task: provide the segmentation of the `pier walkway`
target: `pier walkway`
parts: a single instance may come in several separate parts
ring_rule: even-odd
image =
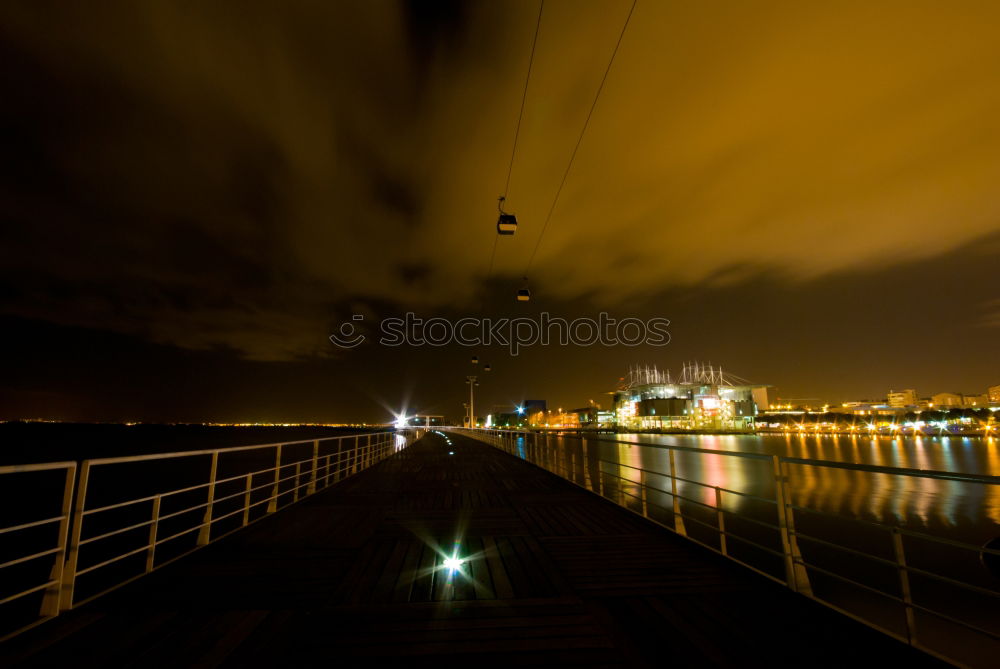
[[[0,644],[1,666],[243,667],[248,666],[622,666],[940,666],[936,660],[773,583],[553,475],[480,442],[452,434],[450,443],[433,432],[412,446],[365,471],[114,592]],[[444,558],[456,556],[466,560],[454,571],[444,567]]]

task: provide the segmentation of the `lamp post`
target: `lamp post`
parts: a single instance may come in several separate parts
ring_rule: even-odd
[[[466,376],[466,382],[469,386],[470,390],[469,411],[469,428],[475,428],[474,419],[475,414],[474,411],[474,387],[478,384],[477,377],[473,375]]]

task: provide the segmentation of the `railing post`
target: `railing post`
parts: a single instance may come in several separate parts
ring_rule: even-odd
[[[727,548],[727,541],[725,527],[725,521],[722,503],[722,495],[721,490],[717,485],[715,488],[715,498],[717,521],[720,540],[720,550],[723,555],[728,555]]]
[[[772,465],[778,514],[778,519],[786,570],[786,584],[795,591],[808,596],[812,596],[811,588],[798,546],[794,522],[794,511],[787,481],[788,477],[786,464],[781,461],[779,456],[772,456]]]
[[[669,460],[671,484],[672,506],[675,532],[683,536],[687,536],[680,505],[680,500],[678,496],[678,489],[676,477],[676,470],[675,453],[673,449],[668,450]]]
[[[213,512],[215,489],[217,474],[219,452],[215,450],[212,454],[209,485],[207,495],[207,504],[203,519],[203,524],[199,531],[197,542],[198,546],[206,545],[210,540]]]
[[[60,601],[63,584],[63,578],[73,498],[73,488],[76,476],[76,464],[66,467],[61,515],[61,519],[59,523],[57,545],[58,551],[54,554],[53,565],[50,571],[50,580],[55,583],[46,589],[40,609],[40,617],[52,617],[58,615],[60,608]]]
[[[152,521],[150,526],[145,569],[146,573],[151,572],[154,567],[155,553],[161,504],[161,495],[156,495],[153,500],[152,509]]]
[[[276,449],[274,479],[271,496],[267,505],[266,514],[274,513],[277,509],[277,505],[280,483],[282,444],[277,444]]]
[[[917,645],[917,637],[911,591],[902,535],[898,527],[892,527],[892,539],[902,598],[904,605],[908,641],[910,645]]]
[[[73,513],[73,520],[71,530],[71,538],[67,550],[67,557],[65,567],[63,571],[62,594],[59,599],[60,610],[68,610],[73,607],[74,597],[75,580],[79,554],[87,491],[89,479],[90,461],[86,460],[82,464]]]
[[[353,454],[350,457],[351,466],[350,464],[350,473],[353,474],[357,473],[358,469],[358,456],[360,448],[360,435],[355,437],[355,442]]]
[[[242,526],[247,526],[249,522],[249,516],[251,500],[252,486],[252,480],[253,474],[251,473],[246,475],[246,480],[244,498],[244,505],[242,521]]]
[[[370,433],[367,438],[367,441],[365,449],[364,458],[362,462],[362,469],[367,469],[371,465],[372,443],[372,436]]]
[[[325,458],[325,468],[324,483],[324,487],[328,487],[330,485],[331,463],[331,456],[329,453]]]
[[[316,487],[318,471],[318,462],[319,440],[315,440],[313,443],[312,460],[312,469],[310,481],[308,485],[306,494],[310,495],[316,492]]]

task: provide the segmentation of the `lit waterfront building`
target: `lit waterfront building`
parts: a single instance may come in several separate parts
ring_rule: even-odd
[[[752,431],[758,410],[767,406],[766,386],[756,385],[738,377],[723,373],[722,369],[699,363],[686,363],[683,368],[680,379],[675,382],[668,371],[662,371],[654,367],[632,367],[614,396],[614,409],[618,426],[630,429],[670,429]]]
[[[900,391],[894,391],[890,390],[887,397],[887,402],[890,407],[897,408],[916,406],[918,405],[918,399],[916,391],[913,388]]]
[[[1000,384],[995,386],[989,387],[987,393],[989,402],[992,404],[1000,404]]]
[[[954,393],[940,393],[932,396],[933,407],[941,409],[950,408],[988,408],[992,400],[989,394],[975,395],[969,395]]]
[[[943,408],[961,407],[963,403],[962,396],[956,393],[938,393],[931,397],[932,403],[934,408],[945,409]]]

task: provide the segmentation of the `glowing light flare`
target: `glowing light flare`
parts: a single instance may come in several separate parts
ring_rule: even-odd
[[[444,568],[452,572],[459,570],[464,563],[466,559],[455,556],[450,557],[446,557],[443,562]]]

